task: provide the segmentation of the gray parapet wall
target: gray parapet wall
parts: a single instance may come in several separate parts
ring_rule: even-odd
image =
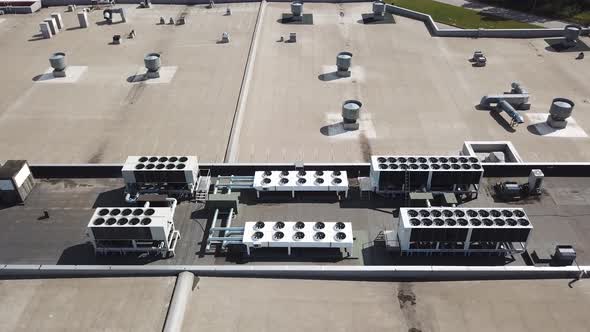
[[[587,177],[590,172],[590,162],[520,162],[518,163],[482,163],[484,170],[484,177],[515,177],[520,176],[527,177],[532,169],[541,169],[546,177]],[[57,179],[80,178],[122,178],[121,172],[122,164],[30,164],[33,175],[37,178]],[[274,170],[295,170],[295,163],[200,163],[200,168],[210,170],[212,176],[252,176],[255,171]],[[347,171],[349,177],[369,176],[370,163],[305,163],[304,168],[309,171],[332,169]]]
[[[418,20],[424,22],[427,28],[433,36],[442,37],[482,38],[543,38],[562,37],[565,31],[561,28],[539,29],[451,29],[439,29],[430,15],[418,12],[392,5],[386,5],[386,10],[391,13],[397,15]],[[586,35],[590,34],[590,29],[583,27],[581,34]]]
[[[527,266],[376,266],[276,265],[257,265],[191,266],[187,265],[167,266],[140,266],[42,265],[0,265],[0,279],[92,277],[138,277],[175,276],[182,272],[187,271],[199,276],[220,277],[317,279],[352,280],[420,280],[427,281],[450,280],[488,280],[525,279],[571,279],[583,277],[587,277],[586,272],[590,266],[543,267]]]

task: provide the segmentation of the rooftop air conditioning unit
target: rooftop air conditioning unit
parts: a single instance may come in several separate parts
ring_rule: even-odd
[[[483,168],[480,161],[477,157],[469,156],[372,156],[371,161],[370,177],[372,186],[377,191],[399,190],[403,189],[403,186],[409,183],[412,188],[418,188],[422,187],[428,189],[435,187],[459,185],[472,184],[479,184],[483,174]]]
[[[194,189],[198,179],[199,173],[198,161],[196,156],[129,156],[126,161],[122,169],[122,174],[129,192],[137,192],[141,186],[150,185],[167,185],[174,188],[183,188],[190,192]]]
[[[457,242],[474,243],[484,242],[507,243],[527,243],[533,228],[532,224],[523,209],[517,208],[425,208],[421,209],[407,208],[400,208],[398,235],[402,251],[410,249],[410,243],[417,242]]]

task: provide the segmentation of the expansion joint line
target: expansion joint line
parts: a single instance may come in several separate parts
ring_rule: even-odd
[[[251,40],[250,46],[242,80],[234,114],[230,131],[224,159],[224,163],[235,162],[238,148],[238,144],[243,118],[243,114],[245,110],[250,82],[256,55],[257,46],[257,42],[259,38],[264,12],[266,5],[266,0],[261,0],[254,29]]]

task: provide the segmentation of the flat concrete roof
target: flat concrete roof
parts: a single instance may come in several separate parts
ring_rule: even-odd
[[[504,39],[432,38],[422,22],[395,16],[395,24],[359,25],[362,13],[370,12],[370,4],[364,3],[337,5],[306,3],[303,11],[314,14],[314,25],[280,24],[277,19],[290,9],[286,3],[269,3],[266,8],[244,121],[237,160],[243,162],[290,162],[296,160],[320,162],[365,161],[370,154],[404,153],[443,154],[458,151],[464,140],[511,140],[526,161],[580,161],[590,159],[590,140],[586,138],[568,138],[541,136],[531,132],[533,123],[525,114],[525,124],[512,130],[505,120],[493,117],[487,112],[474,109],[484,95],[501,93],[510,90],[511,81],[520,81],[530,91],[532,108],[522,114],[548,112],[553,97],[567,97],[577,102],[573,117],[585,131],[590,130],[589,106],[586,100],[589,90],[584,74],[590,66],[590,62],[573,60],[577,53],[557,53],[545,49],[549,45],[542,39]],[[348,99],[357,99],[363,102],[360,132],[338,134],[338,129],[329,126],[340,121],[341,104]],[[335,70],[336,54],[341,51],[352,51],[352,78],[321,81],[318,76]],[[485,68],[473,68],[468,60],[475,50],[482,50],[489,61]],[[286,36],[290,32],[297,32],[297,44],[275,42],[282,36]]]
[[[31,15],[8,16],[0,26],[0,45],[5,65],[0,80],[0,140],[10,144],[2,144],[0,151],[3,159],[26,159],[37,162],[62,163],[82,163],[121,162],[131,154],[164,154],[177,153],[200,156],[202,160],[223,161],[259,3],[232,4],[232,16],[224,16],[225,8],[206,9],[202,6],[155,6],[151,9],[136,9],[137,5],[122,5],[127,11],[127,23],[105,25],[101,10],[89,12],[90,28],[78,29],[76,13],[63,12],[65,7],[44,8]],[[59,84],[54,80],[43,81],[39,76],[50,68],[48,60],[50,54],[57,51],[65,52],[67,63],[73,70],[84,70],[77,82]],[[170,83],[133,82],[134,76],[142,73],[144,55],[151,52],[161,52],[162,80]],[[39,22],[53,12],[60,12],[67,28],[51,39],[38,39]],[[185,25],[159,25],[159,17],[176,18],[184,14],[188,17]],[[122,45],[109,45],[114,34],[126,35],[133,29],[136,33],[134,40],[124,37]],[[216,44],[223,31],[230,32],[231,44]],[[173,77],[164,75],[175,70]]]
[[[585,224],[590,211],[590,178],[545,178],[543,196],[518,202],[495,202],[492,186],[500,179],[486,178],[482,183],[478,199],[464,203],[461,207],[519,207],[524,208],[534,227],[528,248],[529,255],[517,255],[513,257],[451,256],[405,256],[393,255],[370,244],[382,230],[396,230],[398,218],[394,212],[404,201],[375,197],[371,200],[361,200],[357,191],[352,189],[347,200],[337,201],[335,194],[302,196],[292,199],[286,195],[280,198],[265,196],[258,200],[253,190],[242,192],[237,216],[231,226],[243,226],[246,221],[287,221],[291,220],[352,222],[354,238],[354,255],[352,259],[344,259],[328,255],[325,250],[294,250],[291,256],[286,255],[286,249],[253,251],[254,256],[239,262],[250,264],[328,264],[361,265],[524,265],[547,266],[556,245],[573,245],[577,252],[577,262],[581,265],[590,265],[590,231]],[[211,226],[213,211],[204,210],[202,205],[186,202],[180,203],[176,209],[174,221],[182,236],[173,258],[163,259],[159,256],[96,256],[84,233],[95,208],[107,206],[127,206],[123,199],[123,183],[121,179],[67,179],[63,180],[40,180],[24,205],[0,208],[0,218],[3,227],[0,233],[0,262],[4,264],[55,264],[78,265],[94,264],[113,265],[119,264],[194,265],[234,264],[236,260],[205,253],[205,236]],[[51,214],[49,219],[42,218],[45,209]]]
[[[105,25],[100,11],[90,12],[90,29],[79,29],[75,13],[64,12],[64,7],[45,8],[31,15],[6,16],[0,24],[0,39],[5,65],[0,81],[0,140],[8,143],[0,147],[3,159],[26,159],[33,163],[79,163],[122,162],[128,154],[197,154],[203,162],[223,161],[231,129],[236,135],[236,144],[230,147],[231,162],[353,162],[366,160],[370,154],[389,153],[445,154],[459,150],[464,140],[511,140],[526,161],[590,161],[590,106],[586,100],[590,92],[583,74],[590,69],[589,61],[574,60],[577,52],[553,52],[544,39],[506,39],[432,38],[422,22],[396,16],[394,24],[360,24],[361,15],[370,11],[370,3],[331,4],[305,3],[304,13],[313,14],[313,25],[281,24],[280,17],[289,11],[289,3],[267,3],[264,9],[251,67],[243,92],[243,108],[237,106],[260,3],[229,4],[233,14],[225,17],[225,7],[155,5],[149,10],[126,4],[128,23]],[[525,112],[525,124],[512,130],[503,116],[475,109],[482,96],[509,90],[511,81],[520,81],[531,93],[532,109]],[[553,97],[568,97],[576,103],[573,115],[575,122],[565,131],[539,133],[535,124],[543,122]],[[60,84],[41,75],[49,69],[48,56],[55,51],[64,51],[74,74],[81,74],[76,82]],[[353,98],[363,103],[360,131],[341,133],[339,124],[342,101]],[[144,55],[149,52],[160,52],[165,70],[160,82],[127,82],[142,72]],[[61,12],[67,28],[50,40],[39,39],[38,23],[54,11]],[[352,78],[334,80],[335,58],[339,51],[353,52]],[[485,68],[474,68],[467,60],[475,50],[483,50],[489,62]],[[159,25],[159,18],[177,18],[185,13],[189,22],[183,26]],[[122,45],[108,45],[115,33],[125,35],[133,29],[138,34],[135,39],[124,39]],[[216,44],[224,30],[230,33],[230,44]],[[297,33],[297,43],[278,42],[292,32]],[[239,122],[233,122],[236,109],[240,110]],[[590,45],[590,39],[583,37],[582,42]]]
[[[589,304],[590,282],[578,281],[568,288],[568,281],[556,280],[408,283],[325,281],[270,279],[201,278],[197,289],[193,292],[185,316],[184,329],[202,328],[207,330],[278,331],[308,330],[313,331],[335,330],[340,331],[476,331],[534,331],[585,330],[590,320],[581,308]]]
[[[25,331],[130,331],[134,330],[149,331],[161,331],[163,326],[176,278],[171,277],[163,278],[93,278],[59,279],[7,280],[0,280],[0,330],[8,332]]]
[[[371,330],[422,331],[464,331],[483,330],[531,331],[584,330],[590,321],[582,308],[590,303],[590,283],[585,280],[574,282],[557,280],[434,282],[378,282],[221,278],[202,277],[190,295],[184,317],[183,330],[258,331],[291,331],[295,329],[352,331]],[[161,331],[173,291],[175,278],[108,278],[0,280],[0,330],[8,332],[39,330],[66,330]]]

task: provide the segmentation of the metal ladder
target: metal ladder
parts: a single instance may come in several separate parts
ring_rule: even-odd
[[[373,241],[373,245],[376,247],[380,247],[385,248],[386,244],[386,240],[385,235],[383,230],[381,230],[377,235]]]
[[[196,201],[201,203],[205,203],[208,198],[210,185],[211,183],[211,178],[209,170],[208,169],[206,175],[201,175],[199,178],[195,192],[195,199]]]

